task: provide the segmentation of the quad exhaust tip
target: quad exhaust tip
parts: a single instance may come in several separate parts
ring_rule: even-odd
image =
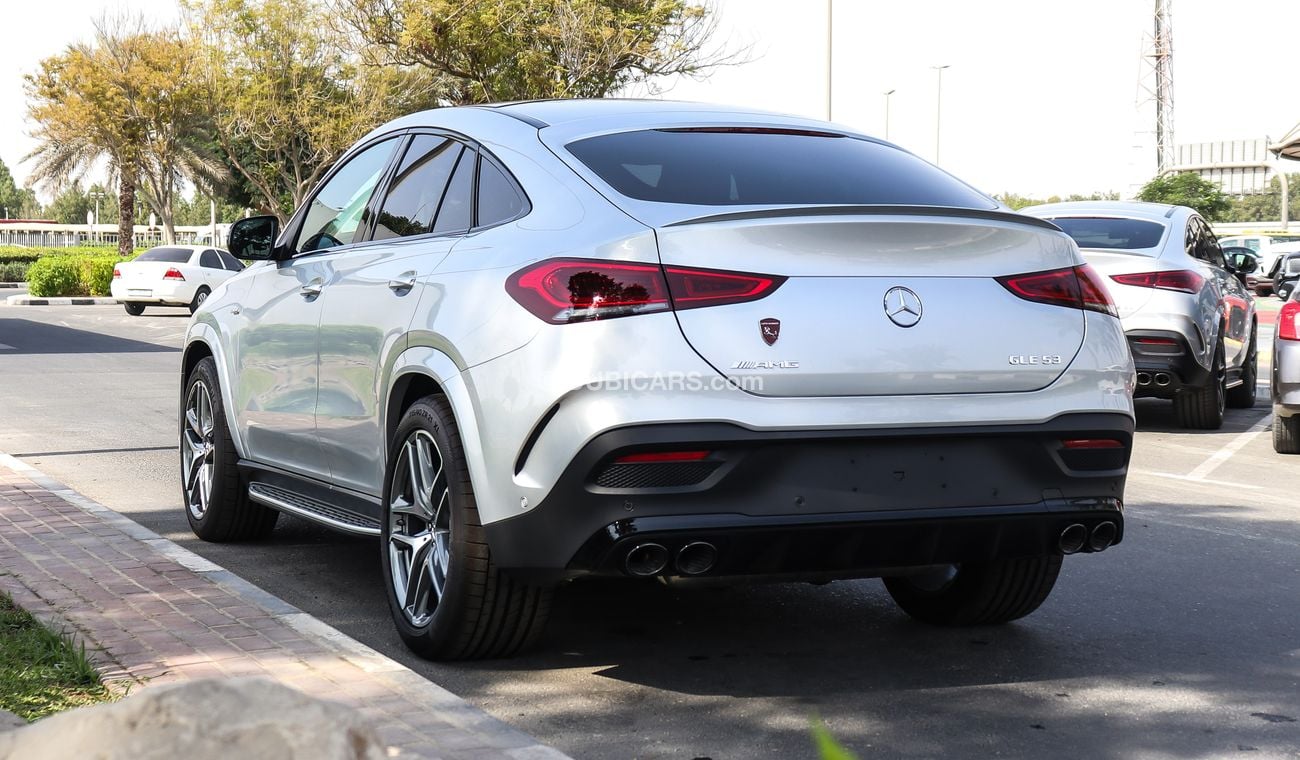
[[[1089,532],[1084,525],[1076,523],[1068,526],[1061,533],[1058,542],[1059,549],[1062,553],[1067,555],[1079,552],[1089,539]]]
[[[1152,379],[1150,374],[1145,372],[1137,373],[1137,381],[1138,385],[1143,387],[1151,385]]]
[[[686,576],[695,576],[705,574],[713,568],[717,560],[717,548],[708,542],[692,542],[683,547],[678,553],[675,566],[679,573]]]
[[[639,577],[647,577],[657,575],[663,571],[667,565],[669,554],[665,547],[657,543],[645,543],[637,546],[627,553],[624,565],[627,572],[631,575]]]
[[[1089,537],[1088,544],[1089,550],[1095,552],[1099,552],[1104,550],[1112,545],[1117,537],[1118,529],[1114,522],[1106,521],[1100,523],[1093,528]]]
[[[1162,372],[1154,374],[1154,381],[1157,386],[1162,387],[1166,387],[1170,385],[1172,381],[1171,376],[1167,373]]]

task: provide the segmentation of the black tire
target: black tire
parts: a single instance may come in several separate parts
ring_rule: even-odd
[[[1277,291],[1277,297],[1283,301],[1288,300],[1294,285],[1288,284],[1280,287]]]
[[[1227,390],[1226,403],[1228,407],[1239,409],[1248,409],[1253,407],[1256,402],[1258,373],[1257,329],[1252,327],[1247,356],[1243,364],[1240,376],[1242,384]]]
[[[433,395],[416,402],[404,414],[392,438],[386,470],[380,547],[383,582],[397,631],[412,652],[434,661],[509,657],[534,643],[544,628],[552,597],[551,587],[532,585],[502,573],[494,564],[481,521],[453,413],[445,397]],[[409,583],[397,579],[403,574],[408,581],[416,563],[404,555],[418,556],[406,541],[392,539],[395,531],[403,538],[427,529],[431,535],[445,529],[446,556],[441,597],[430,591],[422,606],[418,600],[409,614],[399,596],[399,584],[409,590]],[[416,447],[424,435],[435,444],[442,477],[433,476],[428,491],[428,504],[445,503],[446,513],[436,509],[430,519],[393,511],[396,502],[414,506],[418,502],[409,483],[410,466],[401,464],[408,445]],[[394,562],[399,563],[399,572],[394,574]]]
[[[126,312],[127,313],[132,316],[139,316],[143,314],[145,310],[145,306],[143,303],[129,302],[125,302],[123,305]]]
[[[196,292],[194,297],[188,307],[191,314],[193,315],[210,294],[210,289],[205,286],[201,286]]]
[[[1212,430],[1219,429],[1223,423],[1226,404],[1226,380],[1224,347],[1221,340],[1217,346],[1213,369],[1205,386],[1201,388],[1188,388],[1178,391],[1174,398],[1174,406],[1175,418],[1181,427],[1192,429]]]
[[[264,538],[273,530],[280,512],[251,501],[237,467],[238,457],[227,426],[215,362],[209,356],[198,362],[187,378],[182,397],[180,421],[181,451],[181,479],[182,497],[188,521],[196,536],[209,542],[231,542]],[[196,428],[190,420],[191,401],[197,398],[199,385],[207,391],[210,402],[210,427],[202,422]],[[193,461],[207,464],[210,468],[210,486],[205,503],[189,484]],[[202,434],[201,430],[210,430],[208,437]]]
[[[1284,417],[1275,414],[1273,424],[1273,444],[1275,452],[1283,454],[1300,454],[1300,416]]]
[[[983,563],[969,563],[958,566],[955,575],[944,584],[934,587],[907,576],[885,578],[884,583],[891,596],[900,608],[911,617],[930,624],[946,626],[969,626],[1002,624],[1021,618],[1035,611],[1050,595],[1060,571],[1063,558],[1059,555],[1006,559]]]

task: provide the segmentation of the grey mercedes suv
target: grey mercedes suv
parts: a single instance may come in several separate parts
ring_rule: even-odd
[[[283,228],[273,216],[241,220],[230,231],[230,250],[255,264],[214,291],[189,326],[183,361],[181,479],[189,524],[206,541],[264,538],[281,512],[379,540],[384,587],[397,629],[414,651],[433,658],[503,657],[530,643],[542,629],[555,583],[584,576],[807,580],[880,577],[904,611],[926,622],[953,625],[1000,623],[1025,616],[1048,598],[1065,554],[1101,551],[1121,540],[1123,492],[1132,439],[1134,369],[1113,302],[1068,235],[1049,222],[1008,213],[990,198],[895,146],[819,121],[684,103],[609,100],[538,102],[444,109],[411,115],[377,129],[348,151]]]

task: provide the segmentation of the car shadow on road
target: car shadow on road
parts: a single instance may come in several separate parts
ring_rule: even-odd
[[[178,352],[178,347],[162,345],[52,324],[22,319],[0,318],[0,344],[10,347],[0,351],[0,356],[19,354],[84,354]]]

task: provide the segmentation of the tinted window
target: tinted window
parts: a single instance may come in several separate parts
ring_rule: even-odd
[[[223,269],[220,259],[214,250],[209,249],[202,252],[200,259],[200,266],[204,268],[215,269]]]
[[[477,226],[488,226],[511,220],[521,214],[524,208],[524,201],[512,181],[492,162],[484,158],[480,158],[478,179]]]
[[[1131,219],[1083,217],[1063,217],[1050,219],[1074,240],[1080,248],[1137,250],[1153,248],[1159,244],[1165,229],[1164,225],[1157,222]]]
[[[704,129],[638,131],[600,136],[568,144],[568,150],[621,194],[638,200],[720,206],[758,204],[868,204],[946,206],[992,209],[995,203],[937,168],[901,150],[865,140],[818,133],[710,128]]]
[[[172,263],[188,263],[194,251],[188,249],[164,247],[158,247],[145,252],[138,256],[134,261],[154,261]]]
[[[436,233],[448,233],[468,230],[471,225],[476,152],[470,150],[463,151],[440,205],[435,223],[432,231]]]
[[[226,251],[217,251],[218,254],[224,266],[228,270],[238,272],[244,268],[243,264]]]
[[[380,212],[373,238],[378,240],[422,234],[430,231],[439,204],[462,149],[459,143],[445,138],[419,134],[412,142],[395,176]]]
[[[383,170],[387,164],[398,141],[390,139],[365,149],[350,159],[317,193],[311,201],[295,247],[298,252],[324,249],[352,242],[366,207]]]
[[[1201,220],[1196,220],[1195,223],[1199,229],[1198,240],[1198,258],[1219,267],[1225,267],[1226,263],[1219,243],[1207,224]]]

